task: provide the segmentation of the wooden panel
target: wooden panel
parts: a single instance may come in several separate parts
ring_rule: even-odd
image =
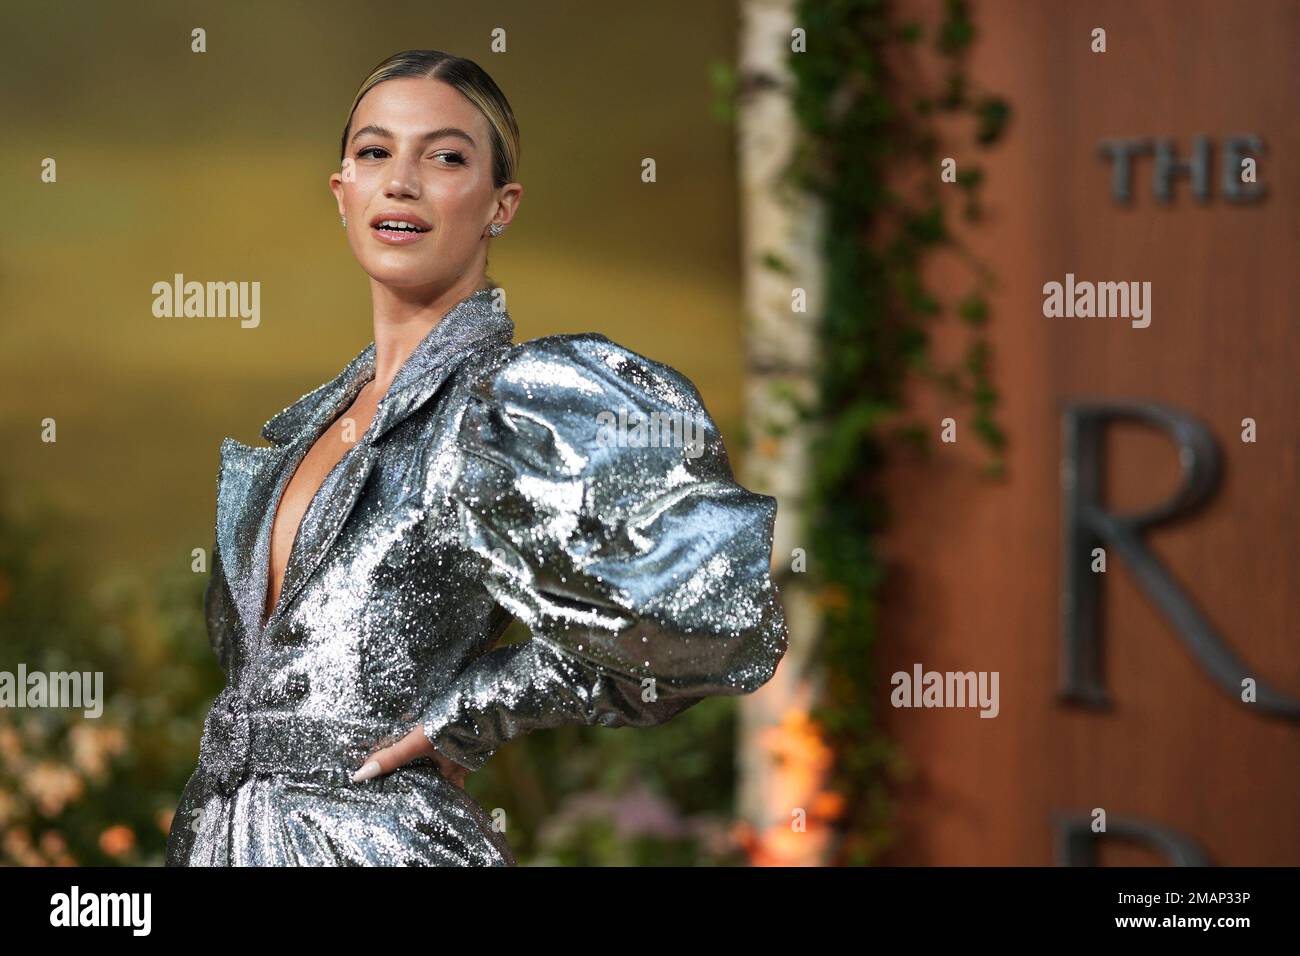
[[[1059,400],[1095,397],[1154,400],[1184,409],[1208,423],[1223,453],[1225,476],[1213,501],[1189,521],[1154,532],[1151,545],[1243,658],[1277,687],[1300,697],[1300,560],[1295,523],[1300,394],[1295,302],[1300,290],[1300,189],[1292,173],[1300,156],[1295,97],[1300,87],[1300,5],[1278,1],[1239,6],[1212,2],[1004,3],[976,4],[980,38],[971,69],[980,86],[1006,95],[1015,111],[1008,137],[986,159],[988,220],[969,237],[999,277],[992,322],[1001,415],[1010,435],[1009,478],[1001,486],[976,477],[979,452],[964,414],[962,436],[929,467],[900,463],[889,479],[898,514],[889,543],[895,570],[879,663],[884,721],[915,767],[915,777],[899,790],[901,839],[889,862],[909,864],[1047,864],[1052,862],[1052,814],[1105,808],[1111,817],[1133,816],[1184,831],[1225,866],[1300,863],[1300,725],[1263,716],[1219,691],[1114,555],[1104,583],[1108,684],[1117,706],[1104,715],[1058,703],[1061,510]],[[1172,205],[1160,207],[1151,196],[1151,159],[1140,160],[1131,209],[1110,199],[1110,165],[1098,156],[1099,141],[1124,136],[1172,137],[1184,156],[1196,134],[1214,137],[1213,197],[1201,205],[1183,180]],[[982,720],[974,710],[894,710],[887,707],[889,674],[917,663],[931,670],[999,670],[1001,713]],[[1145,330],[1118,319],[1044,318],[1042,286],[1067,274],[1094,281],[1151,281],[1153,320]],[[1177,480],[1172,444],[1137,429],[1114,433],[1111,502],[1130,506],[1164,500]],[[1258,133],[1269,146],[1258,168],[1271,193],[1262,205],[1231,205],[1219,196],[1219,141],[1240,133]],[[1115,846],[1102,856],[1105,863],[1160,863],[1152,852]],[[934,422],[953,410],[922,394],[917,401]],[[1258,444],[1240,442],[1242,418],[1258,420]],[[1107,53],[1088,49],[1093,27],[1107,29]]]

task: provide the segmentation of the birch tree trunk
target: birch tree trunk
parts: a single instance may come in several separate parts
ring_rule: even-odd
[[[831,759],[806,717],[817,691],[818,675],[807,671],[809,653],[820,619],[798,557],[806,547],[809,431],[796,417],[788,395],[810,404],[816,395],[817,336],[815,323],[821,309],[824,265],[821,253],[822,212],[816,200],[785,185],[780,178],[801,135],[788,92],[793,80],[786,66],[795,26],[793,0],[740,0],[738,137],[747,363],[745,418],[751,441],[741,466],[745,485],[778,499],[772,572],[780,591],[789,626],[790,647],[774,678],[757,692],[740,699],[739,813],[753,831],[752,858],[757,865],[818,865],[827,857],[830,836],[811,819],[805,831],[799,829],[800,813],[812,810]],[[795,311],[796,289],[806,293],[806,311]],[[789,268],[784,273],[765,264],[773,255]]]

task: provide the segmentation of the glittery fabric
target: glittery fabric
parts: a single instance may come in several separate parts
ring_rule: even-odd
[[[646,726],[661,723],[709,695],[750,693],[769,679],[787,647],[786,620],[768,573],[776,502],[735,483],[725,448],[695,388],[679,373],[596,334],[550,336],[514,345],[514,325],[491,288],[458,302],[402,366],[368,429],[329,474],[301,520],[276,608],[265,621],[270,530],[280,496],[301,459],[374,374],[373,342],[336,377],[275,415],[261,431],[271,446],[254,448],[226,438],[221,447],[213,569],[204,604],[210,642],[229,680],[206,719],[198,766],[182,793],[167,844],[167,865],[516,865],[506,837],[510,807],[490,815],[425,757],[358,785],[349,780],[368,754],[419,727],[440,753],[471,770],[480,769],[502,744],[527,732],[561,725]],[[494,647],[513,615],[529,626],[530,640]]]

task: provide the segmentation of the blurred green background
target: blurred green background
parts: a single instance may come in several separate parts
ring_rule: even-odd
[[[226,435],[255,445],[269,416],[337,373],[372,337],[368,282],[350,254],[327,183],[354,89],[376,63],[397,50],[434,47],[468,57],[486,68],[510,99],[521,126],[523,202],[509,234],[495,243],[488,273],[506,288],[518,339],[591,329],[682,371],[698,385],[735,455],[738,451],[742,361],[739,242],[733,130],[714,115],[710,68],[733,61],[737,12],[733,2],[587,3],[167,3],[7,5],[0,32],[3,123],[0,242],[0,437],[7,452],[0,467],[0,668],[104,670],[109,707],[98,722],[49,713],[0,716],[0,862],[158,863],[170,807],[196,760],[201,717],[222,680],[200,625],[204,575],[190,571],[191,550],[212,543],[219,444]],[[510,840],[522,862],[737,861],[725,832],[731,797],[734,700],[715,698],[653,731],[565,729],[512,744],[467,785],[485,805],[510,809]],[[151,286],[180,272],[188,279],[261,282],[261,325],[246,330],[236,318],[155,318]],[[641,159],[656,158],[658,182],[641,183]],[[190,52],[193,28],[206,29],[207,53]],[[57,421],[57,443],[40,440],[45,418]],[[46,157],[57,161],[57,183],[41,182]],[[490,52],[496,28],[506,30],[507,52]]]

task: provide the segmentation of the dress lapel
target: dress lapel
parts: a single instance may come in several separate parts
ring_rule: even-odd
[[[263,534],[261,524],[276,481],[289,450],[281,447],[253,447],[227,437],[222,443],[216,509],[216,539],[223,571],[245,635],[256,636],[259,563],[256,557]]]
[[[269,446],[253,447],[227,437],[222,443],[217,502],[217,539],[222,565],[245,634],[251,640],[259,635],[266,596],[270,526],[274,513],[272,506],[300,459],[331,420],[321,421],[350,392],[352,397],[370,376],[373,365],[373,343],[351,361],[336,378],[305,395],[274,416],[263,426],[262,435],[273,443]]]
[[[266,625],[269,630],[281,618],[324,559],[359,498],[380,453],[384,436],[432,398],[458,365],[476,351],[510,344],[515,327],[494,289],[484,289],[462,300],[435,326],[405,362],[376,411],[370,427],[327,476],[304,515],[291,550],[278,603]],[[259,633],[267,582],[270,529],[279,496],[301,459],[374,375],[374,345],[373,341],[338,377],[275,416],[264,426],[263,435],[272,441],[286,440],[288,452],[275,485],[261,502],[265,515],[254,556],[261,568],[257,582],[252,634]]]

